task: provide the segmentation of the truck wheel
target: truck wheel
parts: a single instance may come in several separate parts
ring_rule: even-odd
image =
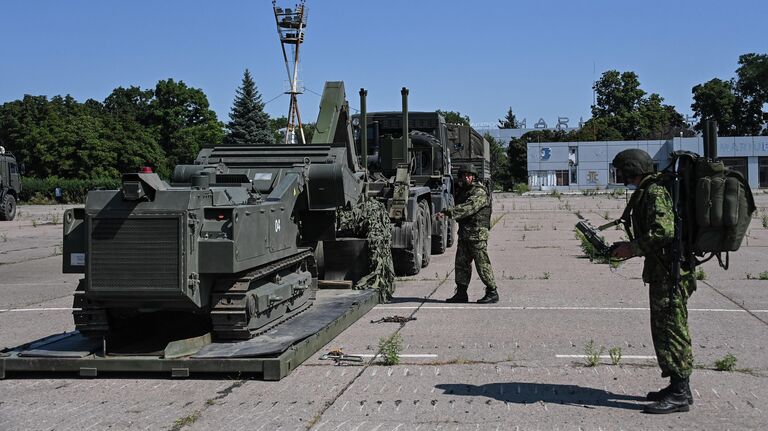
[[[431,236],[432,228],[431,222],[432,222],[431,212],[429,206],[425,200],[419,201],[419,210],[422,222],[423,221],[421,233],[423,237],[422,240],[422,256],[421,267],[423,268],[428,266],[430,262],[431,254],[432,234]]]
[[[432,235],[432,244],[431,251],[433,255],[443,254],[446,250],[447,246],[448,226],[449,220],[445,218],[433,220],[437,227],[437,233]]]
[[[412,233],[413,237],[412,248],[406,249],[393,249],[393,262],[396,275],[415,275],[419,273],[422,266],[424,245],[423,244],[423,229],[424,223],[422,219],[421,211],[420,210],[412,226],[413,231]]]
[[[456,224],[455,220],[451,219],[446,219],[447,225],[447,230],[446,247],[452,247],[454,243],[454,238],[456,230]]]
[[[14,220],[16,213],[16,201],[14,196],[10,194],[6,194],[0,203],[0,220],[9,221]]]

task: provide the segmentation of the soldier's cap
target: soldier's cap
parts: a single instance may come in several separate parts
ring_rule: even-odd
[[[458,174],[461,175],[466,173],[473,174],[477,178],[478,174],[477,170],[474,165],[470,164],[465,164],[459,166]]]
[[[620,170],[626,178],[631,178],[654,172],[653,160],[647,152],[639,149],[627,149],[618,153],[614,158],[612,162],[613,168]]]

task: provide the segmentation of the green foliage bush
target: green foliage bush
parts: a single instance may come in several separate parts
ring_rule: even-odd
[[[514,185],[514,189],[513,189],[515,193],[521,195],[529,191],[529,186],[525,183],[518,183]]]
[[[719,371],[732,371],[735,367],[737,360],[735,356],[728,352],[722,359],[715,361],[715,369]]]
[[[22,190],[20,196],[20,201],[31,204],[38,204],[55,203],[55,196],[54,192],[56,187],[61,187],[63,194],[63,203],[83,203],[89,190],[104,189],[118,189],[121,185],[119,179],[109,178],[83,179],[64,179],[56,177],[50,177],[42,179],[22,177]]]

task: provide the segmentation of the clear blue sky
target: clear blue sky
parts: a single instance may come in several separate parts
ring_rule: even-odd
[[[558,115],[571,117],[571,125],[589,116],[592,99],[591,82],[605,70],[636,71],[646,92],[657,92],[682,113],[690,113],[691,87],[715,77],[726,79],[733,77],[739,55],[750,52],[768,53],[768,0],[692,1],[551,0],[547,2],[400,0],[379,1],[307,0],[308,26],[300,76],[309,90],[320,93],[326,80],[344,80],[351,106],[358,108],[358,88],[369,89],[368,110],[399,110],[401,86],[411,89],[410,107],[414,110],[454,109],[470,116],[473,123],[496,122],[510,107],[531,126],[540,116],[552,124]],[[271,0],[22,0],[4,0],[0,6],[0,104],[26,95],[70,94],[81,102],[88,98],[103,100],[114,87],[136,85],[150,89],[160,79],[173,78],[204,90],[220,119],[227,122],[232,100],[245,68],[250,68],[265,102],[282,93],[287,80],[276,32]],[[309,91],[299,99],[304,119],[314,120],[320,98]],[[289,103],[285,95],[268,104],[266,110],[273,116],[285,114]],[[278,5],[293,7],[295,2],[278,1]]]

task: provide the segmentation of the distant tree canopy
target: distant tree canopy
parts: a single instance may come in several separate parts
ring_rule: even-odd
[[[248,69],[246,68],[241,85],[237,90],[233,105],[230,114],[230,121],[227,125],[228,133],[224,141],[229,145],[275,144],[275,140],[270,124],[269,115],[264,112],[264,104]]]
[[[518,121],[510,106],[504,118],[498,120],[499,125],[498,126],[499,129],[508,129],[519,128],[521,124]]]
[[[438,113],[444,116],[447,123],[452,124],[457,124],[469,126],[470,124],[470,118],[465,115],[461,115],[461,113],[456,111],[449,111],[437,110]]]
[[[0,138],[6,147],[14,152],[25,166],[27,176],[42,178],[54,176],[64,178],[117,178],[123,172],[137,171],[141,166],[149,165],[166,178],[176,164],[192,162],[202,146],[220,144],[224,136],[222,126],[209,106],[207,97],[201,90],[189,87],[182,82],[170,79],[159,81],[154,89],[143,90],[137,87],[117,87],[102,103],[92,99],[80,103],[68,95],[51,97],[26,95],[23,99],[0,104]]]
[[[716,78],[692,87],[693,101],[691,108],[699,121],[695,127],[698,131],[702,129],[702,120],[713,119],[718,122],[718,133],[722,136],[732,136],[768,134],[768,130],[764,128],[768,114],[763,111],[764,106],[768,103],[768,55],[751,53],[740,56],[738,62],[739,66],[736,72],[736,77],[726,81]]]

